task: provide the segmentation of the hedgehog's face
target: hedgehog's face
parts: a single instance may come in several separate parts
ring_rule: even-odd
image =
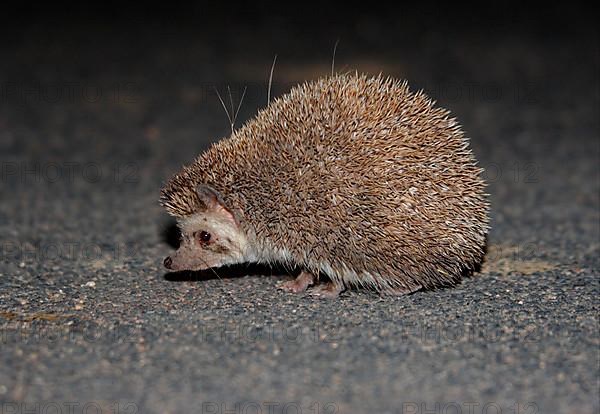
[[[178,224],[182,234],[180,246],[176,253],[164,259],[164,264],[167,269],[175,271],[188,270],[203,270],[214,267],[219,267],[224,265],[241,263],[245,261],[245,254],[247,247],[247,240],[234,217],[219,201],[215,194],[210,190],[203,190],[202,195],[205,208],[193,215],[180,219]]]

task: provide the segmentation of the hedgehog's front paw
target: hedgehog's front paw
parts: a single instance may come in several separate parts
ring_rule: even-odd
[[[314,277],[311,273],[306,271],[302,271],[294,280],[283,282],[278,284],[277,288],[284,291],[294,293],[301,293],[306,291],[308,287],[314,285]]]
[[[318,285],[312,288],[309,292],[310,295],[315,297],[331,299],[337,298],[344,289],[343,285],[336,284],[332,282],[327,282]]]

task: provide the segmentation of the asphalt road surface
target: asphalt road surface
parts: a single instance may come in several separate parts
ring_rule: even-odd
[[[591,413],[599,411],[599,156],[599,64],[597,28],[585,23],[526,30],[482,23],[476,31],[449,30],[451,24],[434,31],[407,24],[405,30],[367,17],[336,29],[316,31],[275,19],[265,23],[249,20],[236,24],[162,20],[124,19],[109,27],[91,18],[61,24],[39,17],[2,30],[0,70],[0,243],[0,412],[71,412],[168,413],[426,413]],[[268,74],[274,54],[279,54],[273,82],[273,96],[284,94],[291,85],[330,73],[332,45],[339,36],[335,68],[408,78],[412,89],[423,89],[460,120],[485,171],[493,210],[486,260],[479,272],[455,288],[386,299],[368,292],[345,292],[339,300],[329,301],[278,292],[275,285],[288,276],[281,269],[237,268],[205,274],[166,274],[161,261],[174,247],[173,224],[157,203],[159,188],[173,173],[231,128],[213,89],[226,97],[229,84],[235,101],[247,87],[237,127],[266,103]]]

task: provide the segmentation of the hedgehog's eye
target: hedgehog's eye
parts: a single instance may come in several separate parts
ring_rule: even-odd
[[[199,231],[194,234],[195,238],[199,241],[205,243],[209,242],[211,238],[211,234],[205,231]]]

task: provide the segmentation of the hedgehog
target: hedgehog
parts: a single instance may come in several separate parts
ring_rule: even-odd
[[[164,266],[171,271],[202,270],[243,263],[279,264],[300,270],[296,278],[279,284],[278,289],[295,293],[307,292],[315,296],[335,297],[348,288],[366,288],[383,294],[402,295],[417,291],[453,286],[478,267],[483,257],[488,224],[488,203],[481,171],[457,120],[421,91],[412,92],[406,82],[379,75],[374,77],[355,73],[332,75],[294,87],[286,94],[274,100],[228,137],[214,143],[191,164],[172,177],[161,191],[160,203],[176,220],[181,233],[181,245],[175,253],[164,260]]]

